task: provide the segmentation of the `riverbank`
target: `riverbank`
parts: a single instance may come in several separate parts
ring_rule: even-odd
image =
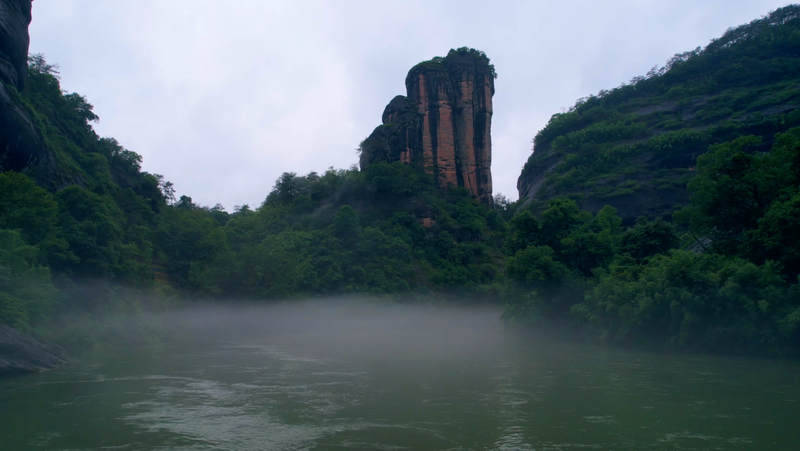
[[[41,372],[56,368],[70,360],[70,356],[64,348],[48,341],[42,339],[35,335],[22,332],[9,326],[0,324],[0,377],[30,374]]]

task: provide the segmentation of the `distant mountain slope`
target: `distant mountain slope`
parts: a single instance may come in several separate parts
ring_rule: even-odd
[[[671,214],[677,204],[688,204],[687,182],[695,175],[695,161],[711,144],[728,141],[745,134],[764,137],[759,150],[768,151],[776,134],[800,124],[800,5],[790,5],[752,22],[729,30],[706,47],[676,55],[664,66],[617,88],[581,99],[567,113],[555,114],[534,139],[534,150],[524,167],[517,184],[523,204],[540,211],[552,197],[566,196],[577,200],[582,208],[595,212],[605,205],[615,206],[626,223],[630,224],[640,215],[655,217]]]

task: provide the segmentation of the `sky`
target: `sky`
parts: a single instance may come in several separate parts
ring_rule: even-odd
[[[166,0],[34,0],[30,53],[43,53],[48,62],[60,65],[62,89],[86,96],[101,120],[94,127],[100,136],[116,138],[123,146],[143,156],[143,169],[173,182],[178,195],[187,195],[201,205],[221,204],[229,211],[240,205],[260,206],[282,172],[323,172],[329,167],[346,168],[357,163],[357,146],[381,121],[382,110],[395,95],[404,94],[406,72],[418,62],[446,54],[452,48],[467,46],[485,51],[498,71],[492,127],[494,192],[517,200],[516,180],[532,150],[532,139],[551,117],[584,96],[615,87],[667,61],[673,54],[704,46],[731,26],[741,25],[786,5],[788,1],[756,0],[472,1],[405,0],[401,2],[364,1]]]

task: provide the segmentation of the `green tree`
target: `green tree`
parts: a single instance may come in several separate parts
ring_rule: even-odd
[[[795,128],[777,136],[771,152],[764,154],[750,152],[762,141],[759,137],[745,136],[730,142],[711,146],[709,152],[698,158],[698,175],[688,186],[693,193],[691,205],[674,215],[677,221],[687,226],[695,238],[707,236],[713,240],[716,251],[732,255],[739,255],[747,234],[759,227],[759,223],[775,202],[788,199],[797,188],[798,179],[795,174],[794,163],[800,150],[800,128]]]
[[[660,219],[653,221],[648,220],[647,217],[642,216],[636,220],[635,226],[626,231],[622,237],[622,246],[621,251],[628,254],[638,260],[658,254],[665,254],[671,249],[678,247],[679,241],[673,225]]]
[[[657,255],[643,265],[638,265],[631,259],[621,259],[599,275],[586,295],[585,301],[572,307],[573,316],[586,322],[588,330],[602,341],[652,345],[676,348],[702,349],[722,351],[740,349],[752,351],[768,349],[777,350],[786,345],[793,330],[781,332],[780,327],[798,307],[798,302],[784,283],[775,265],[758,266],[741,259],[733,259],[720,255],[703,254],[674,250],[667,255]]]
[[[541,233],[541,242],[559,253],[561,249],[561,241],[569,235],[574,230],[591,220],[592,216],[589,212],[580,209],[576,202],[570,199],[562,198],[558,198],[551,201],[548,208],[542,212],[540,229]]]
[[[592,220],[575,229],[561,241],[561,260],[585,276],[591,276],[593,269],[603,266],[618,252],[621,232],[621,219],[617,214],[617,209],[606,205]]]
[[[788,200],[774,203],[759,222],[757,229],[747,236],[744,247],[746,255],[762,264],[767,261],[775,261],[781,263],[787,276],[791,278],[797,277],[800,272],[800,192]]]
[[[572,298],[575,294],[574,290],[579,284],[568,267],[555,258],[555,252],[548,246],[532,246],[518,252],[507,261],[507,272],[510,279],[518,284],[517,288],[512,286],[506,295],[512,298],[507,301],[509,310],[518,309],[517,303],[536,302],[535,308],[528,306],[524,310],[540,314],[544,317],[552,319],[564,318],[569,310],[569,306],[577,300]],[[572,282],[572,287],[568,286]]]
[[[542,239],[540,235],[540,224],[536,217],[531,212],[526,210],[516,215],[510,220],[509,225],[510,229],[505,244],[505,250],[507,254],[511,255],[530,246],[538,245],[542,243]]]
[[[267,197],[266,202],[276,202],[286,204],[291,203],[296,197],[305,192],[306,188],[306,180],[302,177],[298,177],[296,173],[292,172],[285,172],[276,181],[271,192]]]
[[[20,328],[24,328],[42,321],[48,317],[57,297],[57,293],[51,283],[49,269],[38,263],[38,249],[25,243],[20,233],[13,230],[0,230],[0,322]]]
[[[349,205],[342,205],[339,209],[334,217],[332,226],[335,235],[341,239],[345,240],[349,240],[357,236],[359,227],[357,212]]]
[[[26,242],[33,245],[37,245],[48,239],[53,239],[57,233],[58,205],[51,194],[36,185],[34,181],[25,175],[13,172],[2,172],[0,176],[0,229],[15,229],[19,230]]]
[[[161,255],[161,260],[167,268],[171,279],[180,287],[195,292],[217,293],[219,288],[212,272],[218,267],[214,264],[229,251],[225,230],[217,223],[211,215],[199,208],[190,208],[191,199],[187,198],[181,206],[169,208],[163,213],[157,229],[154,232],[153,240]],[[223,259],[220,263],[228,261]]]
[[[118,219],[125,216],[111,198],[102,196],[77,186],[71,186],[60,191],[57,195],[59,210],[59,221],[63,235],[69,246],[69,250],[77,259],[77,263],[62,266],[58,268],[79,277],[112,277],[129,283],[146,284],[152,280],[152,274],[148,265],[148,255],[144,255],[141,249],[124,239],[124,232]]]

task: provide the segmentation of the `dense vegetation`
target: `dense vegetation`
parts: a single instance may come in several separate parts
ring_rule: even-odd
[[[320,176],[314,172],[303,177],[289,172],[282,175],[263,204],[255,211],[246,206],[229,215],[219,209],[207,209],[195,205],[185,196],[164,214],[154,236],[155,243],[163,253],[170,280],[185,290],[200,295],[216,294],[241,298],[263,299],[351,293],[427,293],[429,289],[463,293],[491,285],[497,277],[501,259],[493,245],[501,240],[504,224],[497,212],[489,211],[470,198],[466,190],[456,189],[443,193],[434,189],[432,178],[406,165],[379,163],[363,170],[329,170]],[[436,223],[430,228],[423,228],[417,217],[425,217]]]
[[[800,214],[797,194],[800,181],[800,57],[800,6],[792,5],[745,25],[731,29],[705,48],[677,55],[664,66],[615,89],[579,100],[568,112],[556,114],[534,140],[534,152],[523,171],[520,185],[535,186],[533,178],[540,180],[534,199],[526,201],[526,207],[542,216],[522,213],[513,218],[507,243],[509,287],[515,287],[506,315],[516,321],[560,320],[591,338],[607,342],[725,351],[766,352],[797,355],[800,351],[800,299],[798,253]],[[623,222],[609,204],[620,207]]]
[[[30,60],[28,79],[23,93],[10,86],[5,87],[30,117],[47,145],[48,159],[27,174],[8,172],[0,174],[0,255],[1,285],[0,320],[21,327],[40,323],[55,311],[93,311],[135,307],[116,296],[114,286],[125,285],[137,290],[152,287],[154,250],[149,238],[157,217],[168,204],[159,186],[160,178],[140,171],[141,157],[108,138],[98,138],[90,123],[98,120],[86,98],[74,93],[68,94],[60,90],[57,67],[47,64],[43,57],[34,54]],[[33,180],[41,170],[51,170],[53,176],[44,183],[50,190],[38,186]]]
[[[475,59],[481,64],[488,68],[489,73],[495,78],[497,78],[495,66],[491,64],[489,59],[485,52],[473,48],[465,47],[461,47],[457,49],[451,49],[445,57],[435,57],[429,60],[421,62],[414,66],[409,72],[408,77],[411,77],[416,73],[415,69],[425,67],[430,67],[437,68],[446,67],[450,70],[463,65],[474,65]]]
[[[617,207],[628,225],[643,213],[655,217],[669,214],[680,204],[688,203],[687,184],[695,174],[697,157],[715,143],[731,141],[742,136],[754,135],[762,138],[755,151],[769,151],[774,136],[800,124],[800,7],[793,4],[747,24],[730,30],[704,48],[675,55],[667,64],[614,89],[581,99],[568,111],[553,116],[548,124],[534,137],[534,152],[527,162],[520,178],[520,197],[529,197],[533,207],[541,211],[553,197],[565,196],[574,199],[584,208],[595,212],[607,204]]]
[[[527,211],[510,220],[510,232],[506,245],[511,294],[506,315],[518,321],[565,320],[591,338],[606,342],[726,351],[764,352],[797,355],[800,350],[800,228],[800,127],[776,136],[770,153],[748,152],[761,144],[759,136],[748,136],[714,146],[698,159],[697,175],[688,186],[692,194],[691,204],[674,214],[675,224],[640,217],[632,227],[624,230],[614,208],[606,206],[595,215],[579,209],[575,201],[564,198],[553,199],[538,219]]]
[[[403,164],[375,164],[363,171],[330,169],[323,174],[283,174],[258,208],[243,206],[228,214],[220,205],[210,208],[197,205],[187,196],[175,200],[172,185],[161,177],[140,171],[141,157],[108,138],[98,138],[90,124],[97,119],[85,97],[61,92],[56,69],[39,56],[33,56],[26,90],[17,94],[41,130],[58,165],[56,186],[49,191],[36,184],[30,174],[0,173],[0,243],[3,273],[0,321],[25,328],[66,312],[106,313],[142,309],[141,298],[159,305],[178,293],[194,298],[237,299],[282,299],[301,296],[355,293],[386,294],[472,296],[476,293],[497,292],[497,281],[502,278],[502,253],[498,250],[506,228],[500,212],[487,210],[460,188],[445,192],[435,189],[432,177]]]
[[[549,174],[545,192],[572,176],[581,189],[596,189],[592,181],[624,179],[632,191],[642,146],[668,160],[690,146],[702,147],[678,178],[672,168],[662,183],[688,190],[687,204],[660,218],[642,216],[629,224],[614,206],[581,209],[583,198],[559,197],[511,205],[498,195],[493,211],[483,207],[463,189],[437,190],[431,176],[404,164],[375,163],[361,171],[328,169],[324,174],[282,174],[259,207],[242,206],[229,213],[223,208],[197,205],[187,195],[175,200],[173,186],[161,176],[140,171],[141,156],[94,132],[90,124],[98,119],[85,97],[60,91],[57,69],[39,56],[32,57],[26,90],[11,92],[34,119],[56,164],[55,176],[44,188],[34,183],[35,173],[0,173],[0,321],[21,328],[70,328],[69,316],[135,312],[166,307],[179,295],[184,299],[269,301],[321,295],[366,294],[402,298],[505,302],[505,319],[512,325],[554,324],[595,341],[658,347],[800,356],[800,127],[794,127],[797,113],[761,115],[762,107],[788,112],[796,89],[794,60],[772,51],[797,43],[797,7],[790,7],[730,32],[704,50],[678,57],[668,68],[605,95],[580,102],[571,112],[556,116],[536,137],[537,146],[555,148],[564,159]],[[718,78],[703,78],[731,67],[729,48],[741,51],[772,69],[747,74],[754,79],[746,101],[730,103],[727,118],[656,133],[651,120],[695,121],[667,112],[631,113],[658,98],[694,105],[697,94],[714,106],[732,92]]]

